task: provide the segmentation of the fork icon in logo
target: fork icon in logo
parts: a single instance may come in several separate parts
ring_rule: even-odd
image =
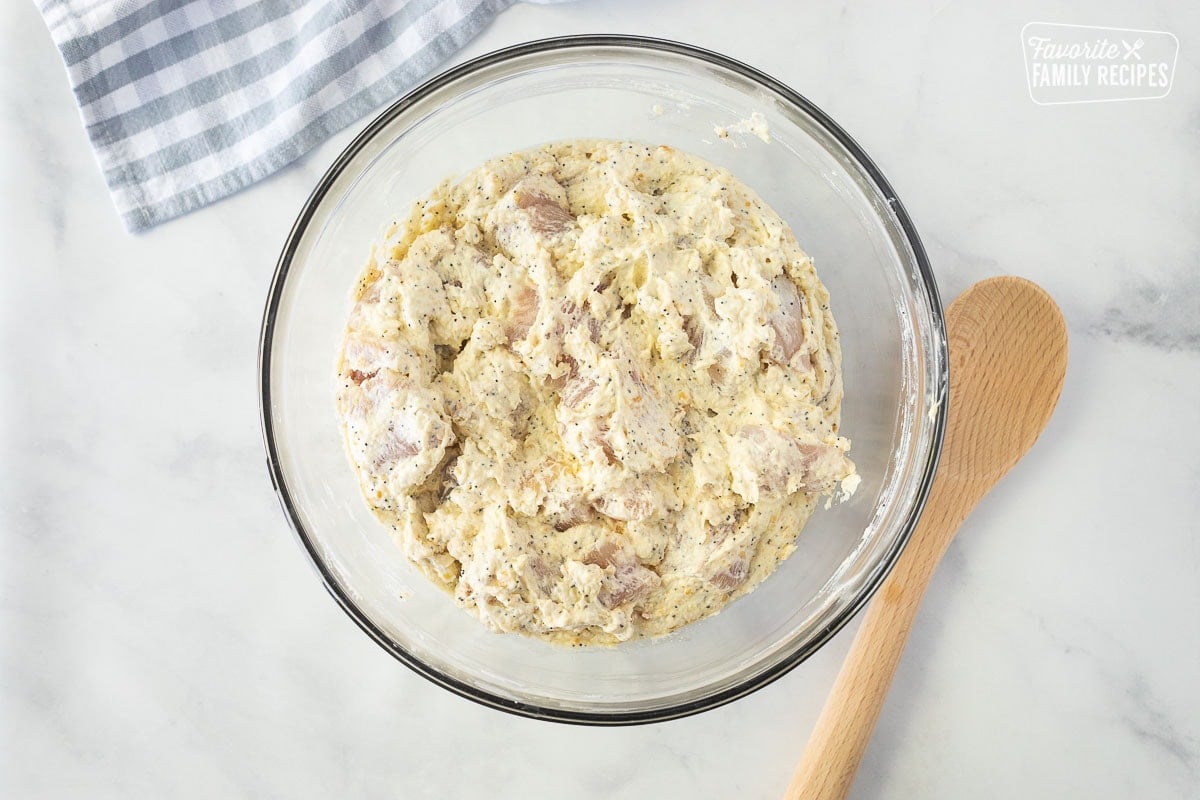
[[[1123,60],[1128,60],[1132,57],[1139,61],[1143,60],[1141,55],[1138,51],[1145,45],[1143,39],[1139,38],[1131,45],[1128,41],[1122,40],[1122,44],[1125,49]]]

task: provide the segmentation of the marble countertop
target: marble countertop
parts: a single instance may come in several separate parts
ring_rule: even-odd
[[[86,141],[60,62],[31,2],[5,2],[0,13],[0,359],[0,795],[7,797],[373,797],[774,798],[780,796],[850,641],[853,625],[808,662],[757,694],[687,720],[635,728],[587,729],[517,719],[452,696],[401,667],[351,624],[319,585],[282,516],[264,466],[256,397],[256,350],[262,306],[279,247],[304,197],[353,132],[348,131],[250,191],[135,237],[122,230]],[[1019,274],[1043,284],[1061,304],[1071,331],[1071,365],[1058,413],[1027,459],[984,500],[936,575],[852,795],[857,798],[1194,798],[1200,795],[1200,204],[1200,6],[1183,0],[1011,3],[808,3],[587,0],[563,6],[519,6],[501,16],[461,57],[548,34],[626,32],[672,37],[725,52],[774,74],[823,107],[864,145],[892,181],[918,224],[946,299],[988,274]],[[1174,31],[1182,43],[1173,91],[1161,101],[1035,106],[1027,92],[1019,35],[1030,20]]]

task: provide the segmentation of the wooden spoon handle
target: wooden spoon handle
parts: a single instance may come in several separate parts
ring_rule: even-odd
[[[919,523],[908,546],[872,601],[786,792],[786,800],[836,800],[846,797],[874,728],[922,598],[937,565],[953,535],[979,498],[969,499],[970,492],[959,486],[951,493],[935,484]]]

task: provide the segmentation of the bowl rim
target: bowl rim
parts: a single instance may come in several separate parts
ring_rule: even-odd
[[[329,594],[360,629],[401,663],[430,681],[466,699],[522,717],[580,725],[609,726],[644,724],[682,718],[732,702],[772,683],[809,658],[845,626],[866,605],[895,564],[907,544],[923,510],[941,454],[946,420],[949,378],[948,345],[940,294],[926,253],[909,214],[883,174],[857,142],[820,108],[785,84],[758,69],[717,52],[673,40],[632,35],[603,34],[548,37],[495,50],[434,75],[380,112],[342,151],[307,198],[286,239],[269,288],[259,339],[260,422],[272,485],[292,529]],[[720,691],[659,708],[630,711],[584,711],[532,704],[485,691],[430,666],[395,642],[360,610],[336,580],[301,521],[286,482],[275,439],[271,389],[272,348],[277,312],[294,256],[312,218],[331,187],[361,150],[387,125],[421,99],[474,72],[517,57],[546,52],[589,48],[617,48],[664,52],[697,60],[734,72],[774,92],[810,116],[854,158],[889,205],[915,258],[919,280],[929,302],[934,346],[941,363],[932,387],[936,408],[931,447],[913,503],[897,537],[858,596],[837,614],[812,640],[770,668]]]

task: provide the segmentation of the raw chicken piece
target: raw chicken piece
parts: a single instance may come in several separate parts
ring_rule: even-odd
[[[646,484],[635,480],[626,482],[622,487],[606,492],[593,500],[592,506],[602,514],[612,519],[624,521],[644,520],[654,515],[658,506],[653,493]]]
[[[645,599],[660,585],[661,580],[656,573],[640,564],[630,547],[626,547],[606,539],[584,557],[583,563],[597,566],[609,571],[597,598],[604,607],[611,609],[621,605]]]
[[[785,275],[779,275],[772,281],[771,286],[779,300],[779,307],[769,318],[768,323],[774,333],[774,340],[768,352],[768,357],[777,363],[786,365],[791,361],[794,355],[804,349],[806,337],[805,325],[807,317],[804,299],[793,282]],[[803,360],[811,369],[811,363],[806,351]]]
[[[745,582],[749,572],[749,563],[743,554],[733,559],[722,569],[709,578],[709,582],[718,589],[725,592],[730,592],[738,588]]]
[[[381,394],[380,402],[358,420],[348,419],[350,424],[373,428],[375,433],[370,440],[373,446],[351,454],[374,472],[383,474],[390,488],[399,489],[416,486],[425,480],[441,461],[447,447],[454,442],[453,429],[436,407],[435,398],[422,392],[410,391],[398,387]],[[382,375],[364,381],[365,396],[375,395],[371,384],[387,379]]]
[[[575,218],[568,208],[544,192],[535,188],[519,189],[514,192],[515,206],[528,212],[529,227],[536,233],[547,235],[555,235],[569,227]]]
[[[517,292],[512,301],[505,333],[510,343],[525,338],[536,319],[540,303],[537,291],[532,286],[523,285]]]
[[[582,502],[576,501],[562,508],[558,513],[554,514],[553,528],[560,533],[580,524],[591,520],[594,516],[592,510]]]
[[[539,248],[547,246],[573,226],[575,218],[569,209],[565,189],[551,177],[544,174],[521,178],[487,216],[487,222],[496,243],[519,263],[536,257]]]
[[[355,384],[360,385],[366,380],[375,376],[382,369],[393,362],[385,344],[378,340],[372,340],[359,337],[348,337],[345,343],[343,353],[343,374]]]
[[[399,341],[372,339],[351,335],[345,340],[340,371],[343,380],[338,397],[338,404],[352,442],[360,443],[351,449],[351,456],[365,473],[376,476],[368,494],[380,492],[385,485],[389,492],[404,490],[421,484],[441,462],[447,447],[453,443],[454,435],[439,392],[429,387],[420,387],[427,379],[428,368],[410,347]]]
[[[855,473],[854,467],[842,449],[827,443],[803,442],[776,429],[762,426],[747,426],[729,441],[730,466],[733,477],[733,490],[748,502],[757,502],[760,493],[794,492],[825,493],[832,491],[837,485]]]
[[[661,470],[682,452],[682,438],[676,423],[681,414],[640,372],[629,357],[623,354],[602,353],[594,365],[576,364],[576,376],[568,380],[561,391],[557,414],[562,430],[564,445],[577,457],[589,464],[618,464],[636,473]]]

